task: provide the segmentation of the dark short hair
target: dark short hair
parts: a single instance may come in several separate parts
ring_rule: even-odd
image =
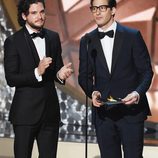
[[[41,2],[43,5],[45,9],[45,1],[43,0],[19,0],[17,7],[18,10],[17,19],[20,26],[24,26],[26,22],[22,17],[22,13],[23,13],[27,16],[29,13],[29,9],[31,4]]]
[[[108,0],[108,4],[110,7],[111,8],[115,7],[115,9],[117,5],[116,0]],[[90,4],[92,7],[93,3],[94,0],[90,0]]]

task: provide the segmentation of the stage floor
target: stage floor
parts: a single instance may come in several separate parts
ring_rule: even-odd
[[[59,142],[58,149],[58,153],[57,158],[85,158],[85,144],[83,143],[75,143],[63,142]],[[0,158],[13,158],[13,149],[12,151],[13,143],[13,139],[9,138],[0,138]],[[143,152],[144,158],[156,158],[158,154],[158,146],[145,146],[144,149],[144,154]],[[97,144],[88,144],[88,158],[100,158],[99,156],[99,152]],[[31,158],[37,158],[38,156],[38,152],[36,144],[34,146],[33,153],[33,157]]]

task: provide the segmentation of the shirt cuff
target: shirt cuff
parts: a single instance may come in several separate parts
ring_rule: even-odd
[[[91,97],[92,95],[92,99],[94,95],[100,95],[101,96],[100,92],[98,91],[93,91]]]
[[[59,81],[63,84],[65,82],[59,78],[59,72],[57,72],[56,76]]]
[[[42,81],[42,76],[39,75],[36,67],[34,71],[35,76],[38,81],[38,82]]]
[[[140,96],[138,92],[137,91],[133,91],[133,93],[137,96],[137,100],[136,100],[135,104],[138,104],[140,99]]]

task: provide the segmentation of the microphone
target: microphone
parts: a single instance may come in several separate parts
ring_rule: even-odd
[[[89,37],[89,33],[86,33],[85,36],[87,47],[87,53],[89,50],[89,45],[91,42],[91,38]]]
[[[86,105],[85,103],[86,107],[86,111],[85,122],[85,158],[89,157],[88,156],[88,97],[86,94]],[[86,52],[87,50],[86,55],[86,72],[87,70],[86,79],[86,89],[88,93],[88,68],[89,62],[88,58],[89,50],[89,46],[91,42],[91,38],[90,38],[88,33],[86,33],[84,37],[85,37],[86,43]]]
[[[94,84],[95,86],[97,82],[96,81],[96,64],[97,50],[95,49],[94,48],[91,52],[91,57],[93,58],[94,66]]]

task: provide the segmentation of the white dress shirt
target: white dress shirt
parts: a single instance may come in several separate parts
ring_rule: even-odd
[[[46,51],[45,38],[36,37],[32,39],[35,45],[38,55],[41,61],[46,55]],[[41,80],[42,82],[42,76],[39,75],[37,69],[36,67],[34,71],[36,79],[40,82]],[[27,31],[28,29],[29,34],[31,34],[35,32],[31,29],[26,25],[25,24]],[[57,72],[57,77],[60,82],[63,83],[64,81],[59,78],[59,74]]]
[[[46,55],[45,40],[45,38],[35,37],[37,38],[34,38],[32,39],[35,45],[39,58],[41,61]],[[42,76],[39,75],[36,67],[35,70],[36,71],[34,71],[36,79],[40,82],[41,80],[42,82]],[[26,25],[26,27],[30,35],[31,34],[35,32]]]
[[[105,31],[100,28],[98,28],[98,31],[101,32],[106,32],[110,30],[113,30],[114,32],[114,34],[113,38],[107,37],[109,36],[105,36],[105,37],[101,39],[101,43],[103,50],[106,60],[109,71],[111,74],[112,59],[112,55],[114,42],[115,34],[117,25],[118,24],[114,21],[110,27]]]

